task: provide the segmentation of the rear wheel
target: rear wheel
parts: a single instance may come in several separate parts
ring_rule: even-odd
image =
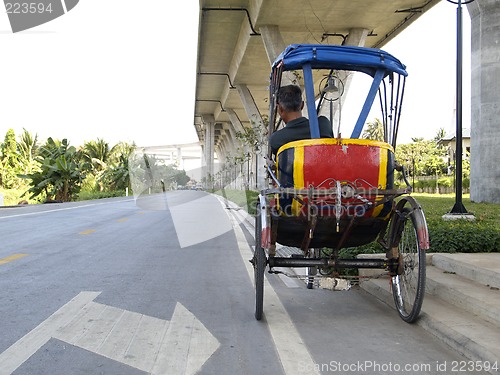
[[[392,292],[396,307],[401,318],[408,323],[414,322],[417,318],[421,309],[425,292],[426,262],[425,249],[421,249],[421,242],[418,235],[422,232],[420,227],[425,224],[425,219],[422,214],[421,210],[411,209],[406,207],[396,213],[393,219],[397,221],[393,224],[392,242],[393,246],[397,246],[399,255],[399,265],[393,275],[391,280]]]
[[[266,256],[265,251],[262,247],[262,240],[261,235],[262,231],[261,224],[261,219],[260,214],[258,209],[255,222],[255,248],[253,260],[254,273],[255,289],[255,317],[258,321],[262,319],[263,311],[264,283],[264,275],[266,264]]]

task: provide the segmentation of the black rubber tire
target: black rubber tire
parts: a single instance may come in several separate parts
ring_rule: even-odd
[[[255,316],[256,320],[261,320],[263,313],[264,285],[264,276],[266,264],[267,263],[265,251],[262,247],[261,240],[261,218],[258,210],[255,221],[255,248],[253,262],[254,270],[255,292]]]
[[[399,253],[401,268],[400,274],[392,277],[391,282],[391,287],[396,308],[400,316],[405,322],[412,323],[418,318],[423,302],[425,291],[426,269],[426,253],[421,248],[418,236],[419,232],[418,223],[425,222],[425,220],[417,220],[416,215],[421,215],[421,211],[411,209],[406,207],[401,210],[401,214],[396,214],[392,220],[398,220],[393,227],[394,231],[391,235],[394,244],[398,244]]]

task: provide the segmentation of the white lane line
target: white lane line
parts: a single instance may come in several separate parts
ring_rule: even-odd
[[[85,208],[93,206],[103,205],[116,203],[129,202],[135,200],[133,199],[124,199],[126,200],[121,200],[109,202],[105,202],[88,204],[80,206],[68,207],[48,210],[42,211],[33,212],[29,213],[17,214],[5,216],[0,217],[0,220],[5,219],[18,217],[29,216],[44,214],[55,212],[70,210]]]
[[[47,342],[53,335],[57,329],[70,323],[77,313],[96,298],[101,292],[82,292],[58,310],[47,319],[19,340],[0,355],[0,375],[7,375],[12,373]]]
[[[264,316],[270,330],[279,357],[284,370],[285,374],[289,375],[294,374],[301,374],[300,367],[312,369],[312,374],[319,374],[317,367],[310,353],[272,286],[265,276],[264,301]],[[249,276],[253,283],[253,268],[249,261],[253,256],[252,250],[245,237],[243,232],[240,227],[238,221],[231,212],[227,213],[232,222],[237,240],[238,246]]]

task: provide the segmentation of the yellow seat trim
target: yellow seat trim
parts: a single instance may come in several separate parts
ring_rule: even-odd
[[[292,148],[309,146],[320,145],[348,145],[352,144],[356,145],[371,146],[377,147],[389,150],[394,152],[393,147],[389,144],[385,142],[367,139],[335,138],[318,138],[316,139],[309,139],[294,141],[287,143],[280,147],[277,153],[278,154],[287,149]]]

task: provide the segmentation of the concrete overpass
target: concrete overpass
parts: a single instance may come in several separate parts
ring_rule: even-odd
[[[293,43],[314,43],[351,45],[381,48],[440,0],[402,0],[386,2],[369,2],[361,0],[313,0],[305,2],[301,0],[200,0],[200,12],[196,96],[194,123],[206,162],[203,173],[206,181],[217,181],[217,172],[214,167],[214,154],[223,163],[231,165],[247,162],[250,154],[252,167],[246,170],[256,171],[260,177],[254,180],[262,183],[263,169],[262,149],[264,125],[268,111],[268,85],[270,64],[287,45]],[[472,136],[471,157],[473,171],[471,185],[471,196],[478,201],[500,201],[500,177],[497,166],[499,158],[495,153],[500,137],[500,92],[497,78],[500,74],[500,51],[498,45],[500,38],[500,3],[496,0],[477,0],[467,5],[472,19]]]
[[[185,170],[187,175],[192,179],[198,182],[203,178],[202,174],[201,165],[204,163],[202,149],[199,142],[194,143],[153,146],[137,147],[137,153],[150,155],[162,161],[167,165],[171,165],[180,170]]]

